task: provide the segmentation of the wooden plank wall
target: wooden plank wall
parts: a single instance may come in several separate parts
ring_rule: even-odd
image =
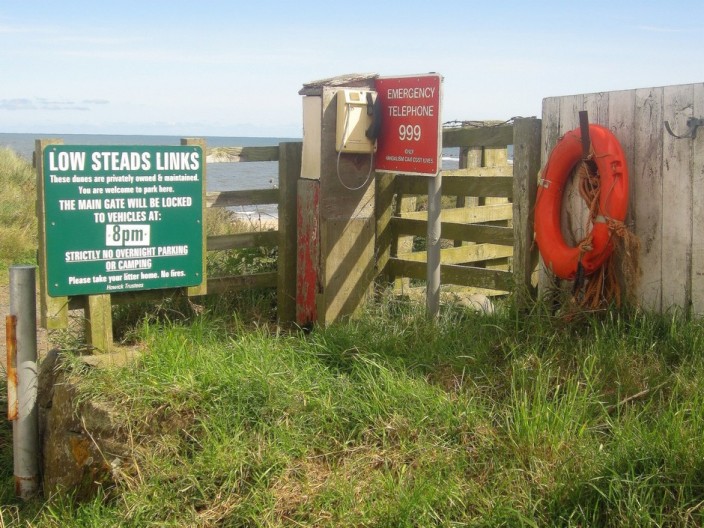
[[[704,118],[704,83],[693,84],[546,98],[543,102],[542,125],[542,167],[546,162],[550,152],[561,135],[579,126],[578,112],[585,109],[589,114],[589,121],[609,127],[620,141],[627,158],[630,180],[630,201],[627,222],[641,240],[640,263],[642,274],[639,284],[638,297],[643,308],[659,312],[678,308],[698,314],[704,313],[704,240],[699,229],[704,223],[704,130],[700,130],[695,139],[676,139],[665,130],[664,122],[668,121],[675,134],[685,134],[687,118]],[[573,184],[567,186],[563,212],[563,234],[568,242],[574,243],[584,236],[586,209]],[[541,286],[546,285],[544,272]]]

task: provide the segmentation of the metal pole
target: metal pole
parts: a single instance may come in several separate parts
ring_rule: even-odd
[[[441,227],[440,213],[441,209],[441,183],[442,185],[441,173],[438,173],[436,176],[428,179],[428,212],[427,235],[427,277],[426,310],[429,317],[435,317],[439,314],[440,294],[440,249]]]
[[[10,314],[16,317],[16,345],[15,364],[11,366],[17,370],[17,415],[13,423],[13,447],[15,486],[17,496],[26,500],[37,494],[39,487],[39,447],[37,393],[37,358],[35,266],[11,266],[10,271]]]

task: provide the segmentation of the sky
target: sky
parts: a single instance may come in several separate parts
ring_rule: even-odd
[[[84,0],[44,1],[0,0],[0,132],[297,137],[302,135],[301,85],[313,80],[351,73],[374,73],[389,77],[437,71],[444,76],[442,120],[504,120],[516,116],[540,116],[543,97],[704,82],[704,3],[700,0],[523,1],[425,0],[232,1],[218,0]]]

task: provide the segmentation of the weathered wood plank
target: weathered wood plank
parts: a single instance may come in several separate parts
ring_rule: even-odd
[[[472,174],[471,171],[475,171],[481,169],[482,153],[482,147],[465,146],[460,148],[459,163],[459,170],[468,176],[477,176],[482,174]],[[457,195],[455,203],[456,207],[469,207],[476,206],[480,203],[478,197],[467,196],[463,195]],[[460,240],[453,241],[455,247],[461,246],[466,243]],[[491,174],[497,176],[511,176],[511,174]],[[445,173],[453,173],[456,171],[444,171]],[[452,176],[448,174],[448,178]]]
[[[88,345],[104,353],[110,353],[113,347],[113,332],[111,302],[111,294],[102,294],[100,295],[87,295],[85,305],[85,316],[84,320],[85,328],[85,337]]]
[[[396,256],[400,253],[411,252],[413,245],[414,236],[398,236],[393,230],[392,225],[392,239],[391,256]],[[417,203],[417,198],[416,196],[399,193],[397,196],[396,205],[394,213],[397,216],[401,216],[405,213],[410,212],[415,212]],[[408,278],[404,277],[395,278],[392,274],[388,272],[388,268],[386,267],[389,280],[394,282],[394,291],[401,292],[410,287],[410,282]],[[395,181],[399,180],[397,175]]]
[[[692,198],[691,141],[677,139],[666,133],[663,136],[663,164],[662,168],[663,190],[663,215],[662,222],[664,246],[662,255],[663,277],[663,311],[673,307],[681,307],[688,311],[691,299],[692,243]],[[692,114],[693,85],[664,87],[664,107],[663,119],[669,122],[674,131],[687,130],[686,121]]]
[[[551,97],[543,99],[542,108],[541,133],[541,166],[544,167],[547,163],[548,158],[551,151],[557,142],[560,136],[560,97]]]
[[[390,223],[393,213],[394,191],[394,175],[386,173],[378,173],[376,179],[376,199],[375,203],[376,209],[376,272],[377,276],[384,270],[386,263],[391,256],[392,242],[393,238]]]
[[[513,176],[451,176],[446,179],[443,171],[443,184],[442,195],[451,196],[512,197],[513,189]],[[399,174],[397,188],[400,193],[420,195],[427,193],[427,182],[420,178]]]
[[[304,84],[302,89],[298,91],[299,95],[310,96],[321,95],[325,88],[346,87],[355,87],[368,89],[373,87],[373,82],[378,76],[378,74],[359,74],[353,73],[327,78],[315,80]]]
[[[499,169],[510,170],[511,168],[508,164],[508,153],[506,147],[485,147],[483,153],[483,160],[482,165],[487,169]],[[484,196],[479,199],[479,205],[491,205],[507,203],[509,198],[504,197]]]
[[[693,209],[692,224],[694,228],[693,234],[692,255],[692,311],[698,315],[704,314],[704,237],[701,232],[704,227],[704,132],[700,127],[696,138],[693,142],[692,151],[693,161],[692,165],[694,169],[692,186],[693,196]],[[698,117],[704,116],[704,82],[693,86],[693,116]]]
[[[483,223],[504,220],[510,220],[513,216],[513,208],[511,204],[500,204],[496,205],[491,205],[472,207],[445,209],[441,210],[441,221],[445,222],[468,223]],[[418,212],[404,213],[400,216],[403,218],[420,219],[427,219],[427,211],[416,211]]]
[[[586,236],[586,228],[589,217],[589,212],[579,192],[579,178],[575,176],[574,171],[565,185],[561,215],[562,229],[565,240],[568,245],[574,246]],[[584,95],[575,95],[561,98],[560,103],[559,127],[561,136],[571,130],[579,127],[579,111],[584,110]]]
[[[511,247],[493,244],[474,244],[458,247],[447,248],[441,250],[441,264],[466,264],[496,259],[503,259],[512,255],[513,251]],[[399,254],[398,259],[420,262],[427,262],[427,252],[422,251]]]
[[[619,141],[623,149],[626,159],[629,176],[633,174],[635,160],[634,156],[635,150],[635,90],[623,90],[609,93],[606,98],[608,102],[607,116],[604,118],[606,125],[612,131]],[[635,202],[635,188],[631,183],[629,186],[629,206],[626,219],[626,224],[632,228],[635,224],[634,210],[633,205]]]
[[[314,323],[318,318],[317,297],[321,286],[320,253],[320,218],[319,213],[320,191],[320,182],[317,180],[299,179],[297,183],[297,235],[296,322],[301,326]]]
[[[441,227],[443,239],[472,241],[479,243],[489,243],[513,246],[513,228],[496,226],[468,224],[450,223],[443,222]],[[396,236],[403,235],[426,236],[427,232],[427,222],[422,220],[398,218],[392,218],[391,223],[393,232]]]
[[[508,167],[508,153],[506,147],[485,147],[483,155],[483,167],[490,169],[499,169],[503,167]]]
[[[310,179],[319,180],[321,175],[321,152],[322,130],[322,99],[321,95],[313,96],[310,95],[302,98],[303,110],[303,146],[300,177],[304,179]]]
[[[505,147],[513,142],[513,125],[502,125],[477,128],[454,128],[443,129],[442,138],[443,148],[454,147],[472,146],[476,147],[480,146],[487,147]]]
[[[636,90],[635,97],[634,136],[634,163],[631,181],[634,194],[633,208],[635,220],[635,233],[640,239],[641,244],[640,259],[640,266],[642,273],[640,284],[640,302],[644,308],[660,312],[662,308],[662,250],[663,244],[662,229],[663,187],[661,174],[663,163],[663,88],[647,88]]]
[[[632,178],[634,169],[635,137],[635,90],[626,90],[608,93],[608,106],[606,120],[607,125],[619,141],[623,149],[629,176],[629,205],[625,220],[626,226],[633,231],[635,223],[634,207],[635,191]],[[624,269],[617,269],[618,279],[624,295],[627,294],[626,288],[631,284],[635,285],[639,277],[625,276]],[[621,255],[617,252],[614,258],[620,258],[620,263],[625,263],[626,255]],[[639,295],[638,291],[633,294]]]
[[[569,206],[573,214],[569,215],[572,221],[573,233],[573,243],[576,244],[580,241],[587,235],[590,215],[588,207],[586,203],[579,193],[580,180],[575,173],[569,186],[570,196]],[[582,105],[581,110],[588,111],[589,124],[598,124],[608,127],[609,123],[609,116],[608,118],[610,93],[602,92],[596,93],[584,94],[582,98]],[[580,126],[578,111],[577,113],[577,120],[573,127],[576,128]],[[565,218],[566,211],[563,211],[563,218]],[[563,130],[564,134],[568,130]]]
[[[375,233],[376,229],[374,173],[372,169],[373,157],[369,154],[347,154],[339,157],[336,147],[337,123],[337,98],[341,88],[325,86],[322,93],[322,113],[320,171],[321,175],[320,184],[320,256],[321,286],[318,310],[318,322],[323,326],[344,317],[353,315],[372,294],[375,271]],[[370,79],[368,87],[374,87]]]
[[[208,279],[208,287],[207,294],[210,295],[227,293],[235,291],[239,291],[247,289],[262,288],[274,288],[277,286],[278,276],[278,272],[269,272],[265,273],[226,277],[217,277]]]
[[[541,121],[535,118],[517,119],[514,125],[514,157],[513,170],[514,174],[513,209],[512,213],[514,234],[513,259],[512,263],[515,280],[517,300],[518,305],[525,307],[533,296],[532,276],[537,264],[537,249],[533,245],[534,225],[534,212],[537,189],[537,177],[540,167],[541,145]]]
[[[286,323],[295,321],[296,313],[296,274],[297,252],[297,181],[301,172],[302,156],[302,143],[298,142],[292,143],[280,143],[279,165],[278,246],[279,246],[277,268],[278,272],[277,295],[277,317],[280,323]]]
[[[118,305],[143,302],[162,301],[169,298],[183,297],[186,293],[186,288],[170,288],[168,289],[146,290],[140,291],[119,293],[110,295],[111,305]],[[69,309],[73,309],[84,308],[85,304],[82,297],[70,297]]]
[[[452,265],[441,265],[441,284],[450,284],[504,291],[511,291],[513,284],[513,278],[512,273],[498,270],[490,270],[476,267]],[[389,260],[388,266],[394,275],[401,275],[416,279],[425,279],[426,271],[426,265],[422,262],[415,262],[393,258]]]
[[[223,250],[240,249],[258,247],[270,247],[277,246],[279,242],[279,232],[274,230],[270,231],[253,232],[208,236],[206,243],[207,251]]]
[[[595,93],[585,94],[583,98],[583,110],[587,111],[589,115],[589,119],[590,123],[600,124],[604,126],[608,126],[611,107],[610,104],[610,97],[619,92],[599,92]]]
[[[541,172],[545,168],[550,153],[560,137],[560,98],[556,97],[543,99],[542,108],[541,141]],[[539,295],[547,294],[551,291],[551,287],[553,283],[553,277],[546,267],[540,257],[538,271]]]
[[[257,205],[270,204],[277,204],[279,200],[279,189],[257,189],[253,190],[226,191],[220,192],[207,192],[204,203],[209,207],[227,207]]]
[[[443,181],[443,185],[447,179],[453,178],[474,177],[480,177],[484,178],[491,177],[499,177],[510,178],[513,176],[512,167],[509,165],[505,164],[501,166],[493,166],[487,167],[481,166],[442,171]]]
[[[373,280],[375,272],[374,249],[375,222],[371,222],[367,219],[326,219],[320,226],[321,245],[326,248],[332,248],[323,263],[325,267],[322,271],[324,287],[322,293],[325,311],[324,318],[318,313],[318,323],[325,324],[356,313],[373,292]]]
[[[459,170],[481,168],[482,154],[483,150],[481,146],[460,146],[459,161]],[[443,171],[446,172],[453,172],[451,171]]]
[[[36,170],[37,196],[36,208],[38,223],[38,258],[40,293],[40,323],[43,328],[50,330],[68,328],[68,297],[52,297],[48,295],[45,219],[45,194],[43,174],[43,150],[51,145],[64,144],[61,139],[46,139],[44,140],[36,140],[34,156]]]
[[[232,147],[214,147],[207,149],[206,158],[207,163],[232,162],[248,162],[279,161],[279,146],[242,146],[238,147],[234,146]]]
[[[444,302],[454,303],[465,297],[476,295],[482,295],[486,297],[504,297],[509,292],[503,291],[469,286],[453,285],[446,285],[442,287],[441,296],[441,300]],[[407,291],[408,297],[412,299],[422,299],[425,293],[425,288],[421,286],[415,286]]]

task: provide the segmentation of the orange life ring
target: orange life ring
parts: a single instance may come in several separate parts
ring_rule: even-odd
[[[591,244],[572,247],[567,245],[561,232],[561,207],[565,187],[570,174],[583,158],[581,132],[578,128],[567,133],[560,139],[551,153],[544,169],[536,200],[535,217],[535,238],[545,265],[558,277],[570,280],[575,278],[580,261],[585,275],[591,274],[600,268],[613,250],[611,226],[612,221],[624,222],[628,204],[628,173],[626,160],[619,141],[608,128],[591,123],[589,131],[592,148],[592,158],[598,170],[600,187],[598,216],[593,220],[592,230],[585,238]]]

